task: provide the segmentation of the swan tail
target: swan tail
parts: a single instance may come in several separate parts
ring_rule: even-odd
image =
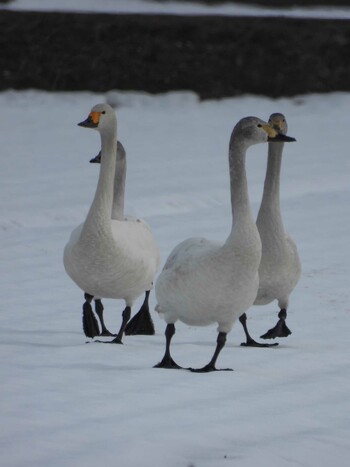
[[[165,319],[164,316],[165,311],[164,313],[164,311],[158,303],[155,307],[155,311],[159,314],[160,318]]]

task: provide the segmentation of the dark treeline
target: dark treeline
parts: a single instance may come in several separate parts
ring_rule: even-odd
[[[88,90],[103,92],[111,89],[140,90],[155,93],[171,90],[193,90],[203,98],[215,98],[248,93],[268,95],[273,97],[293,95],[312,92],[325,92],[339,90],[350,91],[350,22],[339,20],[319,20],[276,18],[201,16],[193,17],[158,15],[119,15],[22,12],[0,11],[0,90],[34,88],[53,91],[74,90]]]

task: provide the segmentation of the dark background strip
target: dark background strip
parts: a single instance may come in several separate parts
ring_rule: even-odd
[[[260,94],[276,97],[313,92],[350,91],[350,20],[323,20],[253,17],[133,15],[82,14],[0,11],[0,90],[33,88],[53,91],[86,90],[101,92],[113,89],[128,90],[140,90],[153,93],[175,90],[193,90],[203,98],[217,98],[247,93]]]

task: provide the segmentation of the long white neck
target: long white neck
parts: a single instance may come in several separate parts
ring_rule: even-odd
[[[245,162],[247,148],[243,143],[235,142],[233,137],[231,137],[229,152],[230,183],[231,195],[232,219],[232,228],[231,235],[237,228],[239,226],[243,228],[250,224],[254,224],[251,211],[248,191]]]
[[[117,149],[117,154],[115,170],[114,185],[113,205],[112,210],[112,219],[119,220],[124,220],[124,201],[125,191],[126,169],[127,164],[125,152],[118,144]]]
[[[113,199],[113,190],[116,162],[116,128],[110,128],[102,132],[101,133],[101,164],[98,182],[94,198],[86,219],[82,233],[83,236],[85,230],[91,231],[91,226],[99,231],[104,230],[110,232],[111,230],[111,219]]]
[[[258,227],[264,223],[273,221],[274,229],[283,229],[283,225],[280,207],[280,175],[283,149],[284,143],[269,143],[267,167],[261,204],[257,218],[257,223]]]

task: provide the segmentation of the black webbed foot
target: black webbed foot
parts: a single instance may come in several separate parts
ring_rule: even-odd
[[[127,323],[125,330],[126,335],[155,335],[155,329],[154,325],[149,309],[148,303],[149,291],[147,291],[145,299],[143,304],[138,313],[136,313],[134,317]]]
[[[107,330],[106,331],[102,331],[99,335],[99,336],[104,337],[114,337],[118,335],[116,334],[114,334]]]
[[[239,344],[244,347],[261,347],[266,348],[280,345],[277,343],[269,344],[263,343],[259,343],[254,340],[255,339],[249,338],[251,339],[246,339],[248,340],[244,343]]]
[[[122,314],[123,318],[121,326],[119,331],[115,338],[111,341],[104,341],[96,340],[95,342],[103,343],[108,344],[123,344],[122,339],[124,332],[126,324],[130,318],[131,310],[130,306],[126,306]],[[105,327],[104,328],[104,332],[109,332]],[[113,337],[113,334],[109,334],[112,335]]]
[[[117,336],[117,334],[113,334],[106,328],[103,315],[104,308],[101,299],[95,299],[95,311],[98,316],[99,320],[100,320],[101,330],[100,336],[109,337],[113,337]]]
[[[196,373],[206,373],[216,371],[232,371],[234,370],[230,368],[218,369],[213,365],[209,364],[208,364],[201,368],[197,369],[191,368],[189,368],[189,371]]]
[[[279,320],[275,327],[269,330],[264,334],[260,336],[263,339],[274,339],[278,337],[288,337],[291,333],[291,332],[283,320]]]
[[[263,339],[273,339],[279,337],[287,337],[292,333],[288,327],[285,322],[285,319],[281,318],[280,318],[275,327],[270,329],[264,334],[260,336]]]
[[[125,332],[126,335],[154,335],[155,331],[154,324],[149,311],[145,312],[140,310],[129,322],[126,327]]]
[[[108,344],[122,344],[123,346],[123,343],[121,339],[117,336],[116,338],[111,341],[106,341],[96,340],[93,342]]]
[[[246,342],[245,343],[241,343],[241,346],[248,347],[257,347],[264,348],[278,345],[277,343],[271,344],[264,344],[256,342],[250,335],[247,326],[247,319],[246,312],[239,317],[239,321],[240,321],[243,327],[245,334],[246,338]]]
[[[91,302],[92,296],[85,294],[86,301],[83,305],[83,311],[82,320],[83,330],[86,336],[92,338],[99,335],[100,332],[97,320],[94,314],[91,306]]]
[[[152,367],[154,368],[158,368],[175,369],[184,369],[176,363],[171,357],[169,358],[164,357],[161,362],[160,362]]]

